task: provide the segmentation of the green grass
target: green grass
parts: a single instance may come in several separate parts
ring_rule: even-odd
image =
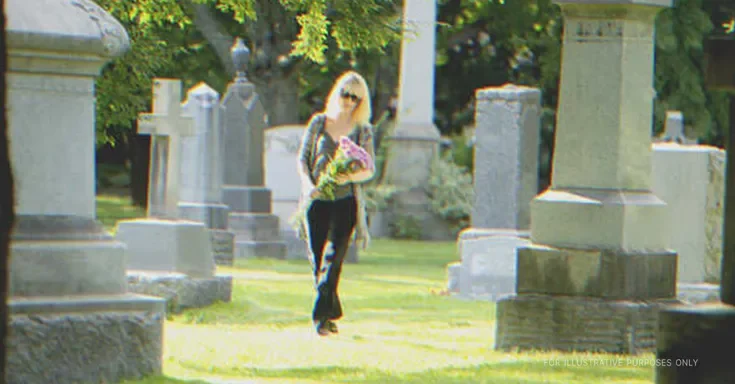
[[[340,334],[327,338],[318,337],[310,324],[311,306],[315,297],[308,262],[261,259],[238,261],[234,267],[220,267],[219,272],[234,275],[233,299],[231,303],[219,303],[204,309],[188,310],[166,321],[164,353],[164,376],[140,381],[131,381],[126,384],[182,384],[189,380],[210,380],[214,383],[341,383],[372,384],[397,383],[420,384],[487,383],[522,384],[555,383],[561,384],[614,383],[638,384],[653,382],[653,368],[624,362],[618,367],[594,366],[619,358],[612,355],[545,353],[506,353],[493,350],[495,319],[494,303],[463,301],[443,294],[446,264],[457,259],[454,243],[376,240],[368,251],[360,254],[360,263],[344,265],[340,289],[345,315],[340,322]],[[655,356],[648,354],[636,357],[650,363]]]
[[[144,217],[146,214],[145,210],[139,207],[131,206],[130,197],[125,195],[106,194],[104,195],[98,195],[96,200],[97,208],[97,213],[98,219],[108,231],[113,232],[115,228],[115,223],[120,220]]]

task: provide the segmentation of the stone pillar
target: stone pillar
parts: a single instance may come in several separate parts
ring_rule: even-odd
[[[446,237],[452,232],[428,211],[428,197],[424,191],[430,178],[431,164],[438,156],[440,134],[434,123],[434,93],[436,0],[404,0],[403,13],[403,26],[406,31],[402,41],[400,66],[397,123],[392,133],[385,139],[389,149],[386,161],[383,182],[406,190],[395,197],[394,214],[412,216],[419,221],[424,230],[423,237],[429,239]]]
[[[178,205],[181,218],[203,223],[208,228],[214,259],[217,264],[233,265],[234,233],[227,231],[227,216],[230,209],[222,203],[223,160],[224,134],[222,122],[222,106],[220,105],[219,94],[205,83],[201,83],[188,92],[183,110],[194,119],[195,133],[191,136],[182,138],[181,192]]]
[[[126,247],[110,236],[96,220],[95,197],[95,108],[94,81],[105,64],[130,48],[127,33],[120,24],[100,7],[88,0],[26,2],[22,0],[7,0],[6,4],[8,62],[7,75],[9,152],[16,182],[16,225],[11,235],[9,299],[10,321],[6,348],[7,364],[5,379],[8,383],[81,382],[113,382],[161,372],[164,311],[163,300],[127,293],[125,278]]]
[[[250,52],[239,37],[231,49],[237,72],[235,79],[229,84],[222,103],[224,107],[224,128],[225,132],[223,201],[230,209],[228,226],[230,231],[235,233],[235,258],[261,257],[286,258],[286,245],[280,238],[278,217],[271,213],[271,191],[264,186],[264,166],[263,161],[264,131],[267,126],[267,116],[255,87],[246,77],[246,69]]]
[[[653,107],[654,21],[661,8],[672,5],[670,0],[555,0],[561,5],[564,17],[564,29],[559,106],[551,187],[531,202],[531,246],[517,248],[517,295],[498,302],[497,349],[546,349],[611,352],[632,354],[652,350],[655,346],[655,327],[660,306],[676,302],[676,253],[667,248],[665,203],[651,192],[651,140]]]

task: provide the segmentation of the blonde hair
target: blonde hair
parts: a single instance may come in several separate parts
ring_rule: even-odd
[[[343,90],[353,93],[361,99],[353,112],[352,117],[353,122],[363,125],[370,123],[371,115],[371,110],[369,89],[365,80],[361,75],[354,71],[347,71],[340,76],[335,82],[327,98],[326,107],[324,112],[327,116],[334,117],[340,112],[341,108],[340,100]]]

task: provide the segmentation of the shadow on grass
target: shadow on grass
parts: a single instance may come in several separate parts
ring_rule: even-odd
[[[295,379],[320,380],[334,383],[377,384],[394,383],[417,384],[460,384],[483,383],[522,384],[554,383],[559,384],[617,383],[650,383],[653,378],[653,370],[649,368],[634,367],[566,366],[550,366],[539,359],[532,359],[519,356],[517,360],[502,361],[465,367],[448,367],[408,373],[393,373],[371,368],[333,366],[306,368],[278,369],[264,369],[245,367],[226,369],[199,366],[189,363],[185,364],[186,368],[209,374],[251,379]]]

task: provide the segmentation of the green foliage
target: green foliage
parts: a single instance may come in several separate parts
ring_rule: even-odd
[[[366,207],[368,212],[377,212],[386,209],[393,196],[403,189],[392,185],[384,184],[378,185],[367,185],[363,188]]]
[[[450,155],[441,157],[434,161],[428,187],[428,194],[430,198],[430,208],[432,212],[453,224],[454,235],[468,226],[475,196],[472,178],[465,167],[455,164]]]
[[[704,61],[703,43],[706,37],[713,29],[709,16],[702,9],[702,0],[679,0],[674,8],[662,10],[657,19],[656,48],[656,72],[655,85],[658,96],[655,101],[655,132],[661,132],[667,110],[680,110],[685,115],[687,135],[694,137],[702,136],[718,125],[713,118],[709,93],[705,90],[703,73]]]
[[[353,67],[355,56],[383,52],[390,43],[400,38],[400,20],[393,0],[371,0],[328,2],[321,0],[188,0],[181,1],[169,0],[131,1],[101,0],[97,2],[122,23],[131,37],[131,49],[105,69],[97,82],[97,118],[98,144],[112,143],[130,133],[138,114],[150,108],[152,77],[172,77],[182,79],[185,89],[202,80],[222,93],[230,75],[226,69],[231,66],[227,52],[234,36],[244,37],[252,52],[250,77],[264,96],[278,93],[279,81],[308,74],[306,83],[314,83],[314,73],[323,78],[322,92],[326,92],[334,76],[333,71]],[[266,108],[271,115],[280,116],[274,109],[275,100],[268,100]],[[201,6],[209,16],[203,24]],[[304,64],[305,71],[297,71],[298,64]],[[297,62],[300,57],[306,58],[306,63]]]
[[[476,1],[472,0],[450,1],[439,1],[437,49],[436,102],[436,123],[444,134],[459,133],[462,128],[472,124],[474,116],[474,94],[476,89],[488,86],[498,86],[508,82],[545,87],[544,95],[549,94],[548,103],[555,107],[556,84],[559,70],[559,41],[560,17],[558,9],[550,0]]]
[[[111,143],[133,128],[133,123],[139,114],[150,107],[152,77],[174,64],[175,56],[184,50],[174,37],[188,27],[188,21],[175,0],[160,0],[156,3],[150,2],[131,2],[111,0],[98,0],[97,3],[118,19],[128,32],[132,47],[122,56],[106,67],[96,81],[96,115],[98,144]]]
[[[422,227],[419,218],[410,214],[395,214],[389,226],[390,233],[392,238],[397,239],[419,240],[422,235]]]
[[[474,147],[468,140],[468,138],[463,135],[455,135],[451,137],[452,144],[449,155],[455,164],[466,169],[470,176],[472,175],[474,167]]]

